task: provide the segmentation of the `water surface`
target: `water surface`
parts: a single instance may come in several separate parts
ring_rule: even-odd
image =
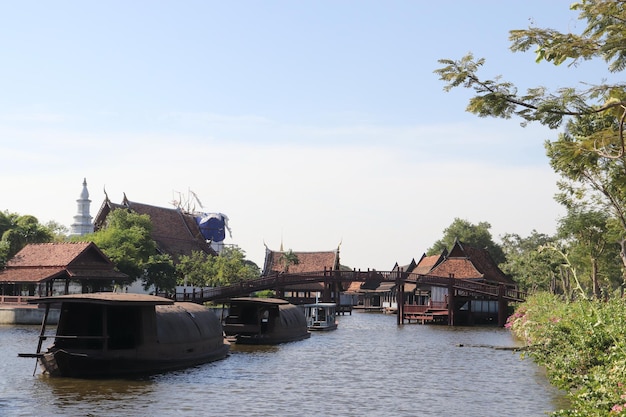
[[[0,417],[24,416],[187,416],[191,417],[204,416],[344,416],[367,417],[464,416],[525,417],[542,416],[563,406],[563,395],[548,384],[540,368],[528,359],[521,359],[519,352],[489,348],[484,346],[513,347],[517,343],[506,329],[491,327],[455,327],[411,324],[397,327],[395,316],[372,313],[356,312],[339,318],[339,329],[328,333],[313,333],[310,339],[272,347],[253,347],[233,346],[229,358],[193,368],[136,380],[79,380],[47,377],[37,370],[34,376],[35,360],[16,357],[18,352],[35,352],[39,326],[0,326]]]

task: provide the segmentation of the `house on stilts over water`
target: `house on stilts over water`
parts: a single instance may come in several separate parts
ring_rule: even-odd
[[[398,312],[400,322],[439,323],[454,325],[497,324],[503,327],[509,314],[509,303],[523,300],[523,295],[518,291],[516,283],[497,266],[487,250],[465,245],[457,240],[451,250],[435,256],[423,256],[411,273],[407,274],[401,289],[397,289],[397,298],[403,300],[402,305]]]

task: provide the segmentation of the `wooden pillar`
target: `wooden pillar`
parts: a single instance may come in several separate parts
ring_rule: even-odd
[[[450,282],[448,286],[448,325],[453,326],[454,326],[454,322],[455,298],[454,289],[452,281],[455,278],[450,278]]]
[[[500,327],[504,327],[506,323],[507,318],[508,302],[505,298],[505,293],[506,289],[504,285],[500,285],[498,288],[498,324]]]
[[[324,280],[324,285],[322,297],[322,301],[325,302],[330,302],[331,300],[331,287],[330,289],[331,282],[327,279]]]
[[[397,290],[396,292],[397,312],[397,324],[399,325],[404,324],[404,282],[399,279],[398,278],[396,286]]]
[[[337,281],[333,282],[333,298],[336,306],[339,307],[341,304],[341,292],[342,288],[341,283],[340,281]]]

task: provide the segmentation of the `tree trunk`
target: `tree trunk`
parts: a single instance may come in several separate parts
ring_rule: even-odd
[[[623,297],[624,295],[624,289],[626,285],[626,239],[623,239],[619,242],[621,247],[620,256],[625,267],[624,269],[623,267],[622,283],[620,286],[620,296]]]
[[[593,294],[595,299],[599,299],[601,295],[600,293],[600,289],[598,277],[598,268],[597,259],[592,257],[591,260],[591,278],[592,282]]]

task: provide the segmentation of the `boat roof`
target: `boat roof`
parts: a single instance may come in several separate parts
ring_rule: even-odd
[[[118,305],[122,304],[127,305],[163,305],[174,304],[174,301],[166,298],[146,294],[128,293],[102,292],[97,293],[73,294],[37,298],[28,300],[30,304],[74,303],[84,303],[99,304]]]
[[[261,304],[291,304],[287,300],[275,298],[268,298],[246,297],[237,297],[229,300],[226,302],[243,302]]]
[[[325,303],[321,302],[322,303],[303,304],[302,307],[336,307],[336,305],[335,303],[329,302]]]

